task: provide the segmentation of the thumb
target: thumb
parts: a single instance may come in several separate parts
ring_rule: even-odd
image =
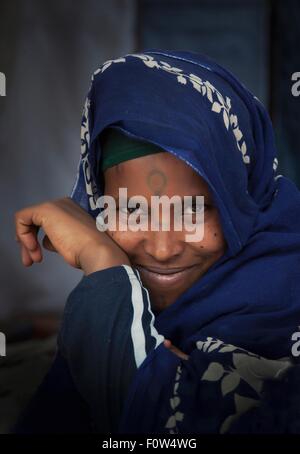
[[[189,357],[190,356],[183,352],[172,344],[172,343],[169,339],[165,339],[164,342],[164,346],[174,353],[177,356],[181,359],[186,360],[188,360]]]

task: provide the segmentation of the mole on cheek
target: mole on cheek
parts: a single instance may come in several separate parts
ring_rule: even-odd
[[[214,233],[214,236],[217,237],[217,233]]]

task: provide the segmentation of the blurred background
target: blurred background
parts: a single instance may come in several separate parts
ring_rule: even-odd
[[[88,89],[91,75],[105,60],[119,57],[124,54],[154,48],[190,50],[206,54],[231,70],[265,104],[273,120],[279,156],[279,172],[289,177],[300,187],[300,97],[291,96],[292,74],[300,71],[300,2],[296,0],[88,0],[81,2],[77,0],[0,0],[0,71],[6,75],[6,97],[0,96],[0,148],[1,152],[0,179],[1,226],[0,241],[1,254],[0,331],[5,333],[7,340],[7,356],[0,358],[0,433],[7,432],[49,368],[55,352],[56,335],[61,315],[68,295],[82,277],[82,272],[69,268],[57,254],[44,251],[44,261],[29,268],[22,267],[18,246],[14,239],[14,212],[26,206],[69,195],[75,179],[80,150],[80,128],[82,108]]]

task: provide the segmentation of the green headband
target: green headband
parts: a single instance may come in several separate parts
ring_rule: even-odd
[[[144,156],[165,151],[157,146],[145,141],[133,139],[116,129],[112,128],[108,128],[101,134],[100,138],[102,154],[101,163],[101,169],[103,173],[108,168],[112,167],[122,162],[143,156]]]

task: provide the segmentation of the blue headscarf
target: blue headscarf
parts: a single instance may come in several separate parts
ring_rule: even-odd
[[[233,345],[269,359],[277,359],[291,356],[292,334],[297,330],[300,318],[300,194],[294,183],[277,172],[278,165],[271,121],[261,102],[228,71],[206,57],[192,52],[149,50],[139,54],[132,54],[106,62],[94,73],[84,109],[82,123],[82,152],[76,181],[70,196],[94,217],[100,212],[96,202],[103,190],[103,177],[99,172],[101,153],[99,134],[107,127],[112,125],[131,137],[149,141],[171,153],[193,168],[208,184],[219,212],[222,227],[228,246],[225,254],[195,283],[170,306],[157,315],[155,322],[157,330],[190,356],[182,371],[180,359],[161,345],[149,355],[138,370],[128,396],[120,431],[150,432],[166,430],[165,420],[170,421],[170,404],[176,407],[174,377],[183,373],[185,382],[181,387],[180,406],[189,407],[188,401],[200,393],[196,383],[205,371],[203,352],[205,342],[219,342],[217,352],[221,345]],[[184,410],[173,413],[177,425],[182,424]],[[201,420],[202,428],[211,431],[206,419]],[[194,416],[190,410],[191,424]]]

